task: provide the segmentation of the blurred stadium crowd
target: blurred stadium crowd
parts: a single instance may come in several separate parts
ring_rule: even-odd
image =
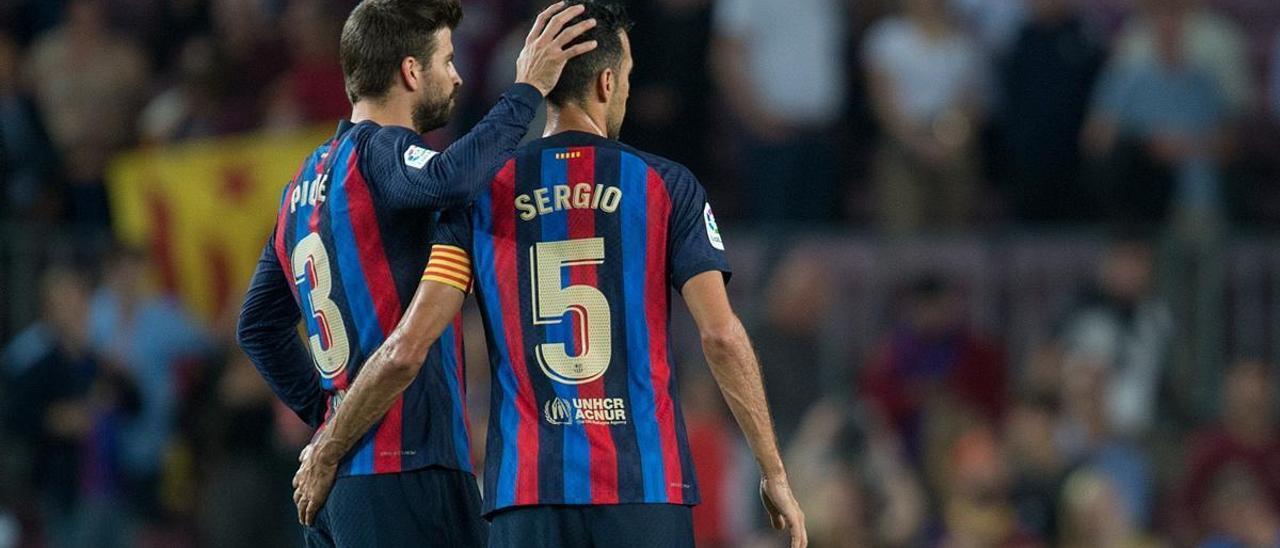
[[[1280,1],[1250,0],[633,0],[635,67],[624,141],[689,165],[716,202],[738,274],[731,288],[755,336],[788,464],[816,546],[1280,546],[1280,430],[1274,361],[1280,358],[1280,257],[1274,236],[1280,208]],[[0,2],[0,288],[5,308],[0,390],[0,546],[287,546],[299,542],[288,493],[296,455],[311,433],[281,407],[234,344],[232,317],[206,322],[146,283],[151,255],[114,242],[104,174],[115,153],[246,132],[293,133],[348,116],[336,40],[351,0],[9,0]],[[746,453],[689,336],[677,341],[689,432],[705,501],[694,513],[700,546],[769,546]],[[442,145],[481,116],[510,81],[512,63],[538,1],[466,0],[466,18],[455,37],[464,85],[458,120],[436,138]],[[489,384],[482,348],[469,347],[472,436],[483,441]]]

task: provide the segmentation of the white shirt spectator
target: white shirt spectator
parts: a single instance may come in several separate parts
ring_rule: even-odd
[[[1208,71],[1217,80],[1224,92],[1230,111],[1234,114],[1241,114],[1252,105],[1254,90],[1249,73],[1249,63],[1245,37],[1235,25],[1221,16],[1202,10],[1197,10],[1189,15],[1183,47],[1189,61],[1193,66]],[[1150,63],[1156,56],[1154,31],[1146,19],[1138,18],[1121,33],[1115,59],[1120,62]]]
[[[1173,333],[1173,323],[1169,310],[1162,301],[1148,300],[1135,308],[1132,321],[1127,324],[1112,311],[1098,307],[1083,310],[1070,320],[1064,333],[1066,346],[1066,375],[1076,374],[1079,367],[1104,367],[1107,372],[1103,397],[1108,425],[1113,433],[1128,437],[1138,437],[1150,431],[1155,421],[1163,366],[1168,358],[1168,349]]]
[[[866,61],[873,69],[883,72],[896,92],[902,115],[913,124],[924,125],[930,123],[935,117],[961,105],[972,104],[985,105],[989,96],[989,67],[987,58],[974,41],[957,32],[940,39],[931,39],[907,19],[892,16],[876,24],[869,32],[865,49]]]
[[[713,25],[716,33],[739,41],[746,50],[748,78],[753,85],[762,109],[780,119],[794,124],[819,126],[833,123],[841,112],[846,93],[845,32],[845,15],[840,0],[720,0],[715,7]]]

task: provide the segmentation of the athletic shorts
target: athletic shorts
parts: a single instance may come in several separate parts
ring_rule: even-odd
[[[337,479],[329,496],[317,515],[314,526],[304,528],[305,545],[310,548],[436,547],[480,548],[486,545],[489,527],[481,516],[481,500],[475,477],[465,472],[437,467],[430,467],[402,473],[344,477]]]
[[[489,547],[497,548],[694,548],[691,507],[671,504],[622,504],[589,506],[551,505],[516,507],[502,510],[492,516]]]

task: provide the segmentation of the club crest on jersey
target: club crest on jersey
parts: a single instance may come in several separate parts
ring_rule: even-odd
[[[554,397],[544,404],[544,418],[549,424],[556,425],[590,424],[599,425],[610,425],[625,424],[627,420],[626,404],[622,398],[566,398]]]
[[[709,203],[704,205],[704,220],[709,242],[715,248],[722,251],[725,249],[721,235],[715,218]]]
[[[429,160],[438,153],[416,145],[412,145],[404,152],[404,162],[406,166],[421,170]]]

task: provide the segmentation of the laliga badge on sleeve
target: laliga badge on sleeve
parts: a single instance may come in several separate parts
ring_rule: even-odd
[[[715,248],[722,251],[725,249],[721,235],[715,218],[709,203],[704,205],[704,220],[709,242]]]
[[[433,156],[438,153],[416,145],[412,145],[404,152],[404,162],[406,166],[421,170],[425,165]]]

